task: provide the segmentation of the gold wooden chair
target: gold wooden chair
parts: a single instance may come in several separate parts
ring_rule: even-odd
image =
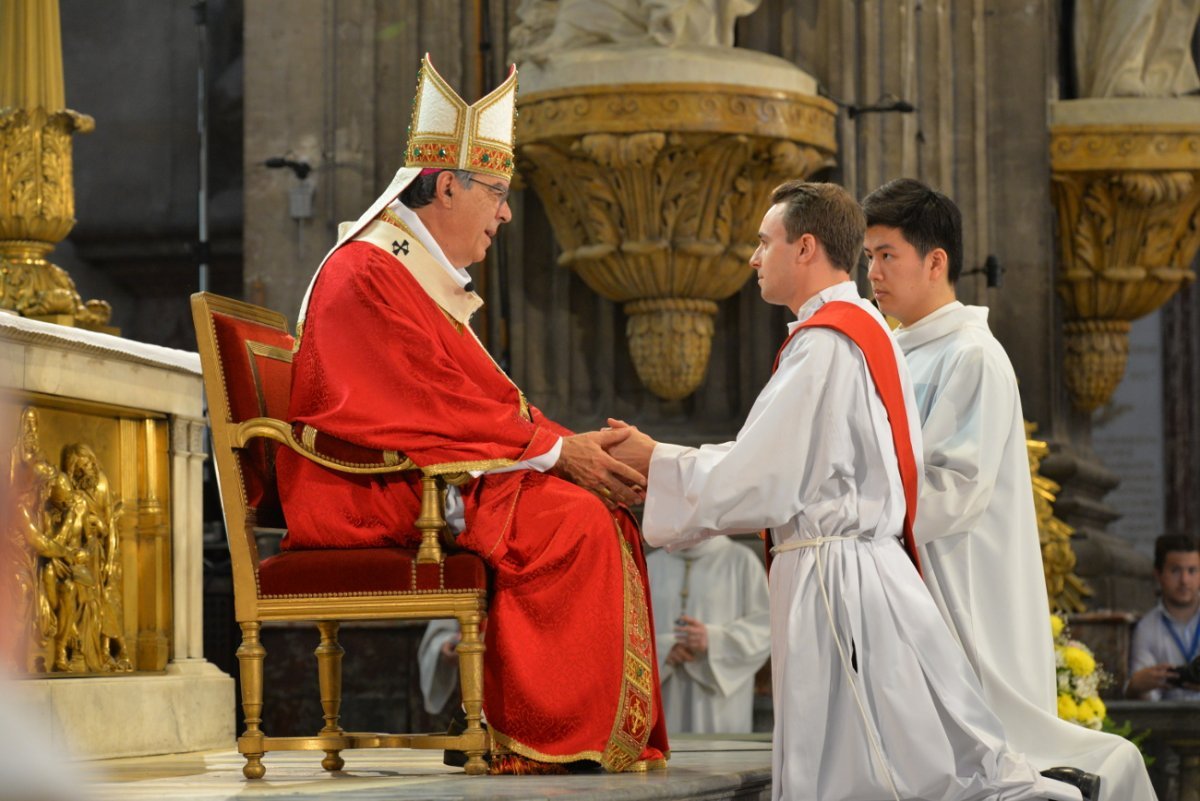
[[[263,754],[276,750],[318,750],[326,752],[321,764],[329,772],[343,768],[342,750],[358,748],[407,748],[454,749],[467,753],[466,773],[485,774],[490,741],[481,725],[483,652],[480,628],[486,613],[486,571],[482,560],[472,553],[444,553],[440,539],[447,534],[443,517],[444,482],[464,479],[425,477],[406,456],[362,461],[320,452],[313,437],[284,423],[289,400],[293,341],[284,316],[259,307],[207,293],[197,293],[191,302],[209,407],[214,454],[232,564],[236,617],[244,637],[237,652],[246,729],[236,743],[246,762],[242,772],[249,780],[264,776]],[[336,638],[342,620],[456,618],[463,634],[457,650],[467,725],[462,735],[361,733],[344,731],[339,722],[343,649]],[[274,453],[282,446],[326,467],[349,473],[416,472],[422,485],[422,510],[416,524],[422,537],[419,549],[387,548],[287,551],[260,561],[255,534],[258,527],[285,528],[274,473]],[[312,736],[269,737],[261,729],[264,650],[259,637],[263,621],[314,621],[320,636],[316,656],[324,726]]]

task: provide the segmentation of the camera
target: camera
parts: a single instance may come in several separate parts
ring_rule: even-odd
[[[1172,668],[1176,675],[1169,680],[1172,685],[1179,686],[1186,684],[1200,685],[1200,655],[1189,662]]]

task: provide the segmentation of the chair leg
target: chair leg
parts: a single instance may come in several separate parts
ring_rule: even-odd
[[[464,734],[483,733],[481,723],[484,644],[480,636],[481,613],[476,612],[459,617],[462,638],[457,646],[460,674],[460,683],[467,724]],[[486,773],[488,768],[483,758],[487,753],[486,749],[465,749],[468,758],[465,768],[467,774],[476,775]]]
[[[262,763],[264,733],[260,730],[263,687],[263,663],[267,652],[259,640],[261,625],[258,621],[240,622],[242,641],[236,653],[239,663],[242,703],[246,729],[238,742],[238,748],[247,761],[242,772],[247,779],[261,779],[265,774],[265,767]]]
[[[320,731],[321,735],[335,734],[340,736],[344,731],[339,723],[342,688],[342,660],[344,652],[337,639],[339,623],[335,621],[322,621],[317,623],[321,638],[320,643],[315,652],[318,664],[319,685],[325,724]],[[321,766],[328,771],[340,771],[344,766],[344,761],[340,755],[340,750],[327,750]]]

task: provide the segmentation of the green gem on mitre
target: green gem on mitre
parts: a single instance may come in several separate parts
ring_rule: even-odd
[[[480,159],[482,163],[486,164],[490,162],[490,155],[486,152],[482,154]]]
[[[412,154],[414,158],[418,158],[421,156],[421,152],[419,148],[415,147],[414,146],[412,153]]]
[[[438,152],[438,156],[441,157],[445,157],[446,155],[446,150],[443,148],[439,148]]]

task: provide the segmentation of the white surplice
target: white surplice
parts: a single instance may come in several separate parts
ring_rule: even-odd
[[[725,537],[708,539],[687,549],[670,552],[659,549],[646,557],[653,606],[664,711],[669,733],[736,733],[752,731],[754,676],[770,655],[770,627],[767,583],[762,560],[748,548]],[[705,624],[709,647],[691,660],[670,667],[665,660],[675,642],[675,622],[683,613]]]
[[[1021,404],[1015,375],[1006,353],[987,327],[987,308],[965,306],[955,300],[895,334],[911,373],[922,432],[925,480],[918,504],[914,535],[920,547],[926,584],[980,679],[987,702],[1001,719],[1011,749],[1024,753],[1038,769],[1066,765],[1102,775],[1101,797],[1107,801],[1148,801],[1156,797],[1137,748],[1123,738],[1089,730],[1058,718],[1053,645]]]
[[[770,578],[772,665],[775,714],[772,797],[775,801],[836,801],[894,799],[953,801],[1081,798],[1076,789],[1043,779],[1023,758],[1007,750],[999,721],[984,703],[979,682],[900,543],[905,502],[887,416],[857,346],[836,332],[816,327],[797,334],[788,345],[773,376],[758,397],[735,441],[696,449],[664,444],[655,447],[649,472],[643,531],[651,545],[677,544],[719,534],[770,528],[776,548],[803,540],[820,542],[778,554]],[[799,324],[832,299],[855,302],[884,327],[884,320],[848,281],[822,291],[799,310]],[[911,423],[912,446],[920,469],[921,443],[911,385],[898,348],[893,347]]]

